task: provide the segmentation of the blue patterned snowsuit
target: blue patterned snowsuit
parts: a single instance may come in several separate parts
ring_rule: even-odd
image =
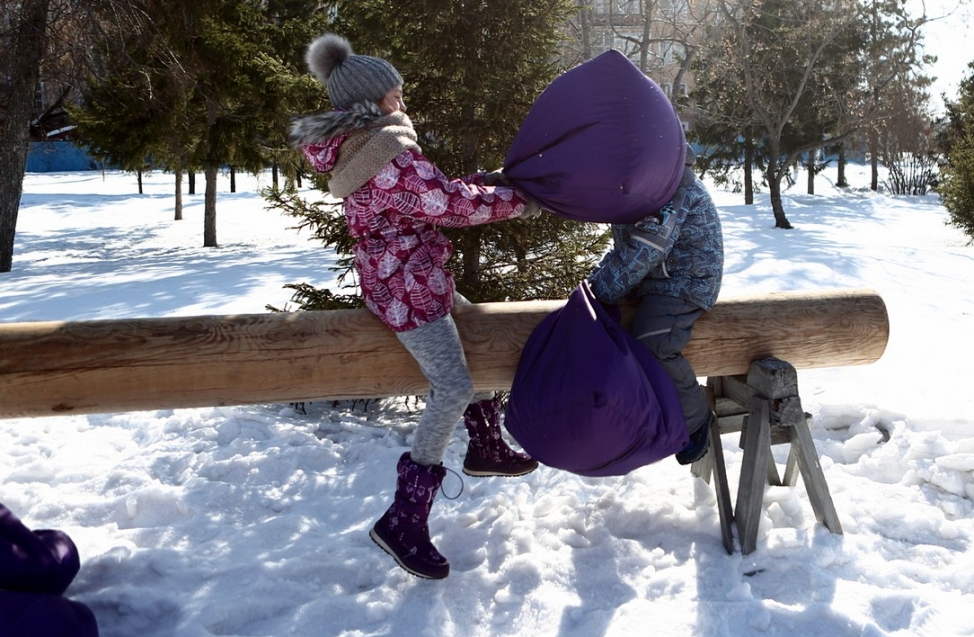
[[[705,311],[712,309],[719,294],[723,268],[723,243],[719,217],[710,195],[691,169],[687,168],[680,189],[670,203],[634,224],[612,226],[613,247],[589,277],[589,283],[594,294],[604,303],[617,304],[627,299],[638,303],[632,326],[632,333],[655,354],[675,382],[686,417],[688,432],[693,433],[709,421],[711,409],[691,367],[682,354],[696,319]],[[688,157],[688,164],[692,162],[692,152]]]

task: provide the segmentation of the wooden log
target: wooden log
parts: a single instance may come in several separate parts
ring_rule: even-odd
[[[0,418],[194,407],[425,394],[429,387],[414,361],[388,329],[366,310],[332,311],[86,321],[0,324]],[[802,368],[867,364],[880,359],[888,339],[888,316],[882,299],[872,290],[836,290],[810,293],[785,292],[725,299],[699,320],[685,353],[700,376],[744,374],[753,360],[774,355]],[[476,387],[479,391],[510,389],[523,344],[539,322],[564,301],[537,301],[462,305],[454,311]],[[624,312],[624,322],[632,315],[631,307]]]

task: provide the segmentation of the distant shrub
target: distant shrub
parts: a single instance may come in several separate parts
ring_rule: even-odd
[[[883,162],[888,171],[888,177],[883,183],[888,193],[896,195],[926,195],[939,182],[936,157],[932,154],[903,153],[892,159]]]

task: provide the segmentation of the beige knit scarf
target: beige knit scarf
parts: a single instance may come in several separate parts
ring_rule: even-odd
[[[395,112],[377,119],[368,128],[350,133],[340,147],[338,159],[329,179],[329,188],[332,195],[337,198],[343,199],[364,185],[387,164],[406,149],[412,149],[422,152],[416,142],[417,136],[408,117],[403,112]]]

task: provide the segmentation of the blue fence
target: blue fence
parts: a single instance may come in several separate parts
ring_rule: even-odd
[[[87,154],[86,150],[66,141],[47,141],[45,142],[31,142],[26,164],[26,172],[48,172],[98,170],[102,169],[102,165]]]

